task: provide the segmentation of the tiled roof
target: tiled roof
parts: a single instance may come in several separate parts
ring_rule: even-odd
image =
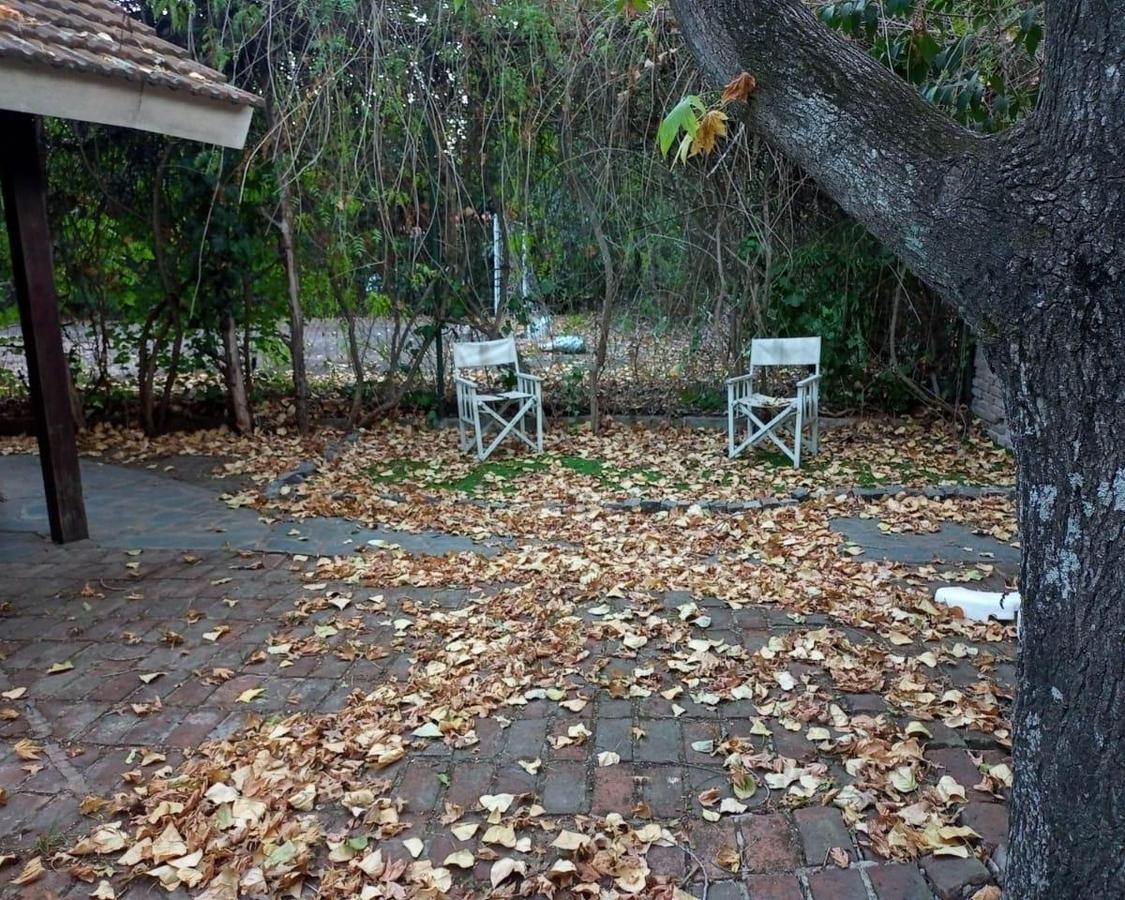
[[[223,75],[190,59],[186,51],[157,37],[153,29],[126,14],[123,8],[111,0],[0,0],[0,59],[63,68],[79,73],[149,85],[243,106],[261,106],[261,99],[228,83]]]

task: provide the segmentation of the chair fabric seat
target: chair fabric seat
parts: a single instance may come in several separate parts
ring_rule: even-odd
[[[525,392],[512,390],[512,391],[503,392],[492,394],[477,394],[477,400],[484,402],[494,402],[502,400],[506,401],[513,400],[527,399],[533,397],[533,394]]]
[[[743,407],[783,407],[795,404],[798,398],[793,397],[785,398],[757,393],[755,393],[736,401],[737,405]]]

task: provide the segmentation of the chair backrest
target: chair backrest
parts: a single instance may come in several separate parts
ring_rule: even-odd
[[[506,365],[515,365],[518,371],[518,356],[514,338],[509,337],[491,341],[453,343],[453,360],[455,370],[494,367]]]
[[[813,366],[816,374],[820,374],[821,337],[758,339],[754,339],[751,344],[750,363],[751,370],[761,367],[774,366]]]

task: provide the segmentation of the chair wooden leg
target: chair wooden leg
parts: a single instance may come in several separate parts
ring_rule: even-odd
[[[733,387],[728,385],[728,458],[734,458],[735,454],[735,408]]]
[[[804,427],[804,411],[802,407],[798,406],[796,414],[796,419],[794,433],[794,441],[793,464],[795,469],[800,469],[802,444],[802,439]]]
[[[537,398],[536,404],[537,452],[541,454],[543,451],[543,412],[541,396]]]
[[[473,417],[476,443],[478,460],[484,461],[486,457],[483,444],[482,436],[482,432],[480,420],[480,411],[479,406],[475,406],[473,412]]]
[[[811,411],[811,428],[810,451],[813,455],[817,455],[819,448],[819,413],[818,404],[814,398]]]

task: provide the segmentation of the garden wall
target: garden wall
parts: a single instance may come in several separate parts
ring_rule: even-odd
[[[989,366],[982,349],[979,344],[976,349],[972,395],[972,411],[985,425],[990,436],[1003,446],[1011,448],[1012,444],[1008,426],[1000,382]]]

